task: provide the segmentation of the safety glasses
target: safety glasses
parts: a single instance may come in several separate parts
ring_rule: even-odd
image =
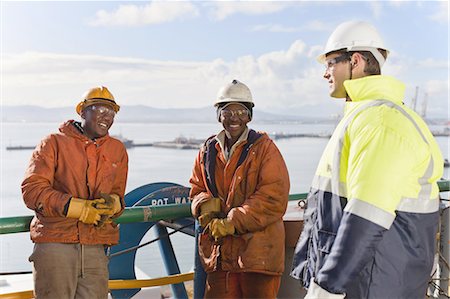
[[[220,116],[224,118],[229,119],[235,115],[240,119],[243,120],[247,119],[249,116],[249,111],[245,109],[233,110],[224,109],[220,111]]]
[[[341,55],[331,59],[325,61],[325,66],[327,71],[328,70],[333,67],[337,64],[344,61],[349,61],[350,59],[350,57],[348,53],[345,53]]]
[[[114,117],[116,113],[113,109],[107,106],[101,105],[92,105],[87,108],[91,109],[94,113],[95,111],[98,115]]]

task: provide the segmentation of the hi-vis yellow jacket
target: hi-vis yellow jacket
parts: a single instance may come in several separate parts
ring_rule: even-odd
[[[346,103],[345,114],[332,136],[318,165],[308,198],[308,207],[305,213],[305,225],[296,248],[291,276],[303,281],[304,286],[308,288],[311,277],[322,288],[331,293],[345,293],[348,298],[423,298],[432,267],[439,216],[439,190],[436,182],[443,174],[443,160],[438,146],[424,121],[413,111],[403,105],[404,85],[395,79],[387,76],[370,76],[359,79],[345,81],[344,86],[352,101]]]

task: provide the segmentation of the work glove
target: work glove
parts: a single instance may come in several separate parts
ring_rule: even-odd
[[[199,216],[198,220],[201,227],[205,228],[211,221],[212,220],[216,218],[220,218],[225,214],[221,212],[208,212],[210,213],[203,214],[200,216]]]
[[[228,220],[226,218],[222,219],[219,219],[215,218],[217,219],[212,219],[207,228],[209,229],[209,234],[217,241],[221,238],[222,238],[228,235],[233,235],[235,232],[235,228],[233,224]]]
[[[200,205],[200,215],[198,218],[199,223],[201,227],[205,227],[209,224],[212,219],[217,218],[222,214],[221,211],[221,202],[220,198],[211,198],[206,201]]]
[[[107,209],[108,211],[108,215],[112,216],[120,212],[122,208],[120,197],[116,194],[111,194],[101,193],[100,195],[103,200],[104,198],[105,202],[104,203],[100,203],[96,204],[96,208]]]
[[[69,218],[73,218],[77,219],[86,224],[97,224],[101,218],[101,216],[106,214],[110,211],[107,209],[98,208],[97,205],[105,203],[105,199],[99,199],[89,200],[72,197],[70,200],[68,209],[66,217]]]
[[[221,210],[221,202],[220,198],[214,197],[215,198],[211,198],[204,202],[200,205],[200,214],[203,215],[212,212],[220,212]]]
[[[314,278],[311,278],[310,285],[308,289],[307,293],[304,299],[341,299],[345,298],[345,294],[337,294],[331,293],[321,287],[316,283],[314,282]]]
[[[105,202],[103,203],[98,203],[96,204],[96,208],[104,210],[108,210],[106,214],[102,215],[100,220],[97,224],[98,227],[100,227],[107,223],[112,223],[112,217],[116,214],[120,212],[122,208],[120,197],[116,194],[111,194],[101,193],[100,195],[103,200],[104,198]]]

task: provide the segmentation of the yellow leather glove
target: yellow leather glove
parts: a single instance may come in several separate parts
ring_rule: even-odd
[[[96,205],[105,203],[105,199],[99,199],[89,200],[72,197],[70,200],[68,209],[66,217],[69,218],[73,218],[78,219],[82,222],[88,224],[97,224],[100,219],[101,219],[101,215],[105,214],[109,211],[101,208],[97,208]]]
[[[221,210],[221,202],[220,198],[218,198],[214,197],[216,198],[211,198],[206,201],[200,205],[200,215],[204,215],[208,213],[215,212],[220,212]]]
[[[235,229],[234,225],[225,218],[226,219],[219,219],[215,218],[217,219],[212,219],[209,225],[209,232],[212,237],[217,241],[221,238],[222,238],[228,235],[232,235],[235,233]]]
[[[116,214],[120,212],[122,208],[120,197],[116,194],[111,194],[101,193],[100,195],[103,200],[104,198],[105,202],[103,203],[98,203],[95,207],[99,208],[109,211],[104,215],[102,215],[100,220],[97,225],[100,227],[104,225],[102,224],[108,223],[112,223],[112,217]]]
[[[100,203],[96,205],[97,208],[106,209],[108,210],[108,215],[114,215],[120,212],[122,208],[121,203],[120,197],[116,194],[111,194],[101,193],[100,195],[103,200],[104,198],[105,202],[104,203]]]
[[[216,218],[220,218],[220,216],[224,213],[218,212],[208,212],[210,213],[203,214],[200,216],[199,216],[198,220],[201,227],[205,228],[211,221],[212,220]]]
[[[217,218],[219,217],[221,209],[221,202],[220,198],[211,198],[206,201],[200,205],[200,215],[198,219],[200,226],[204,228],[209,224],[212,219]]]

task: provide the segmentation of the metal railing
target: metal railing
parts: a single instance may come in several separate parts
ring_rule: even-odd
[[[156,222],[160,221],[167,226],[170,221],[182,218],[191,217],[190,203],[179,203],[177,204],[171,204],[151,206],[152,205],[127,207],[121,216],[113,221],[118,224],[124,224],[144,222]],[[193,272],[183,274],[179,273],[165,277],[142,280],[131,279],[127,280],[110,280],[109,285],[111,290],[120,289],[135,289],[143,287],[159,286],[170,284],[178,284],[193,279]],[[9,234],[29,231],[30,223],[34,216],[18,216],[14,217],[6,217],[0,218],[0,234]],[[0,299],[9,298],[33,298],[32,290],[7,294],[0,294]],[[450,180],[443,180],[438,182],[440,192],[446,192],[450,191]],[[292,201],[298,200],[303,202],[307,198],[307,193],[289,194],[289,200]],[[448,242],[449,232],[448,221],[441,228],[440,238],[443,245],[442,239],[446,237]],[[142,191],[136,195],[141,198],[136,202],[144,203],[152,198],[151,194],[146,195]],[[441,280],[440,288],[448,289],[448,279]],[[166,231],[159,234],[159,240],[164,237],[168,239],[171,234]],[[448,254],[443,257],[444,263],[449,260]],[[448,269],[442,269],[444,275],[448,275]],[[441,248],[441,252],[446,250],[448,251],[448,243],[446,248]],[[141,245],[132,249],[135,250],[141,247]],[[448,206],[447,211],[446,215],[448,215]],[[186,294],[185,292],[180,294]]]

